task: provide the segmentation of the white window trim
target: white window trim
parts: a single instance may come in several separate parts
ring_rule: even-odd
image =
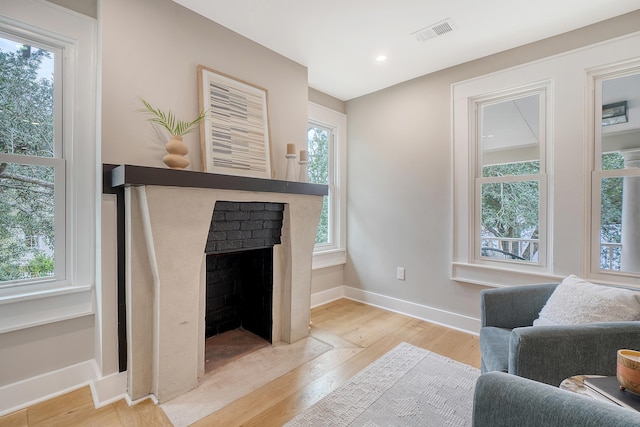
[[[494,76],[489,76],[487,84],[480,84],[476,81],[472,82],[471,87],[460,86],[463,96],[456,96],[456,86],[453,87],[454,103],[454,169],[454,256],[452,266],[452,279],[486,286],[493,279],[489,278],[497,272],[501,273],[504,284],[520,281],[514,277],[514,272],[529,281],[534,277],[538,281],[551,277],[548,267],[550,250],[549,219],[550,192],[547,187],[546,169],[551,162],[547,155],[550,151],[552,136],[550,126],[552,114],[550,98],[552,82],[545,80],[531,83],[520,81],[516,84],[508,85],[508,82],[496,81]],[[540,160],[541,174],[536,176],[540,183],[539,223],[540,263],[528,263],[481,257],[479,249],[480,186],[485,180],[477,178],[480,162],[477,149],[477,108],[481,103],[533,92],[541,94],[540,103],[545,102],[544,111],[540,121],[546,123],[545,132],[541,141]],[[514,177],[515,181],[523,177]]]
[[[505,286],[538,282],[554,282],[561,278],[554,275],[551,267],[552,253],[552,196],[550,170],[553,163],[550,154],[553,150],[553,81],[547,78],[536,80],[535,73],[524,73],[520,74],[514,73],[505,74],[497,73],[452,85],[452,100],[453,144],[452,144],[454,196],[453,202],[454,224],[453,236],[454,240],[451,280],[485,286]],[[476,209],[479,201],[476,173],[478,162],[475,131],[477,118],[475,112],[476,105],[484,100],[529,93],[534,91],[544,91],[545,95],[540,101],[545,103],[544,120],[546,124],[543,146],[540,153],[541,168],[545,168],[540,184],[540,242],[546,247],[540,252],[541,263],[526,263],[480,257],[476,251],[478,219],[479,213]]]
[[[587,158],[593,161],[589,148],[593,142],[593,125],[587,124],[594,114],[587,111],[594,93],[586,93],[588,82],[587,73],[597,67],[602,68],[604,64],[615,64],[639,57],[637,49],[640,33],[633,33],[611,40],[591,45],[453,84],[452,89],[452,129],[453,237],[451,281],[497,287],[533,283],[556,282],[570,274],[580,275],[586,279],[614,285],[637,285],[637,278],[631,279],[620,276],[603,278],[590,272],[591,184],[592,164],[587,164]],[[469,154],[467,137],[470,124],[467,113],[469,98],[498,91],[507,87],[516,88],[536,81],[551,81],[550,102],[554,107],[552,122],[548,123],[555,141],[547,141],[547,149],[555,154],[547,165],[549,198],[547,232],[549,237],[547,270],[527,271],[519,268],[484,266],[470,263],[468,237],[472,226],[468,213],[469,206],[472,201],[469,197]],[[567,194],[575,194],[580,203],[571,205],[570,216],[561,209],[569,206]]]
[[[94,312],[93,291],[96,279],[96,258],[98,241],[96,233],[98,197],[97,185],[99,174],[97,151],[96,113],[97,79],[97,24],[96,20],[47,2],[35,0],[6,0],[0,3],[0,25],[10,27],[13,34],[28,38],[44,38],[64,49],[63,66],[65,70],[63,80],[64,99],[63,108],[63,149],[66,166],[65,278],[59,281],[45,281],[0,289],[0,333],[91,314]]]
[[[601,201],[601,186],[602,178],[613,177],[640,176],[639,172],[633,169],[611,170],[601,170],[602,125],[602,109],[595,106],[602,106],[602,82],[609,79],[619,77],[633,73],[640,73],[640,58],[629,61],[625,61],[591,69],[587,73],[586,105],[587,109],[587,138],[590,143],[590,149],[587,157],[588,169],[591,173],[590,188],[587,200],[589,208],[589,244],[587,249],[589,262],[588,268],[589,270],[588,277],[601,283],[637,285],[639,274],[625,271],[608,271],[600,269],[600,243]]]
[[[314,248],[312,267],[314,270],[339,265],[346,264],[346,199],[347,185],[346,181],[347,147],[347,120],[346,115],[309,101],[308,110],[308,121],[332,129],[334,138],[330,152],[334,157],[333,172],[333,184],[331,188],[333,201],[330,205],[332,209],[331,216],[333,220],[331,228],[332,233],[330,245],[319,245]]]

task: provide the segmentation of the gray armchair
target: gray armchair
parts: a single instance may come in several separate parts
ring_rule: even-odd
[[[531,380],[499,372],[490,372],[480,376],[476,384],[473,411],[473,427],[564,427],[569,426],[592,427],[621,427],[640,426],[640,413],[590,397],[577,394]]]
[[[553,326],[532,326],[540,311],[558,284],[518,286],[486,290],[481,291],[481,329],[480,334],[481,372],[501,371],[552,385],[557,386],[566,378],[581,374],[616,375],[616,353],[618,349],[625,348],[640,350],[640,322],[619,322]]]

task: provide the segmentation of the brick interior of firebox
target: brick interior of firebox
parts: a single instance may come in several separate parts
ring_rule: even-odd
[[[278,203],[231,202],[217,202],[214,210],[206,248],[207,256],[206,286],[205,351],[205,372],[272,342],[273,258],[273,245],[280,242],[284,205]]]
[[[273,285],[272,280],[272,266],[273,250],[269,248],[221,255],[207,255],[207,294],[205,328],[205,334],[206,338],[237,328],[244,328],[271,342]]]

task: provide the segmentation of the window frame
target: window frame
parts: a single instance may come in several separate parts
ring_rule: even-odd
[[[346,173],[347,151],[347,122],[346,115],[309,101],[308,108],[308,127],[317,126],[331,131],[332,138],[329,142],[329,223],[330,243],[315,245],[314,250],[312,268],[316,269],[346,264]]]
[[[328,230],[327,243],[316,243],[314,247],[314,251],[322,252],[324,250],[330,250],[335,248],[336,244],[336,223],[335,218],[336,212],[335,191],[335,183],[336,179],[335,164],[332,160],[335,156],[335,128],[319,122],[311,119],[308,122],[308,128],[318,128],[328,133],[328,145],[327,149],[328,157],[327,161],[328,165],[327,181],[328,191],[327,199],[328,209]]]
[[[64,48],[59,41],[43,35],[25,35],[24,31],[11,26],[4,26],[0,22],[0,37],[7,38],[54,53],[54,130],[53,153],[52,157],[0,153],[0,161],[23,165],[54,167],[54,236],[55,240],[54,255],[54,277],[47,277],[0,282],[0,289],[6,289],[10,287],[20,287],[43,283],[63,283],[66,279],[68,254],[66,240],[66,199],[67,183],[66,177],[65,142],[63,136],[63,130],[65,113],[63,100],[65,96],[63,82],[64,78],[63,67],[65,67],[64,54]]]
[[[0,333],[82,316],[94,314],[93,292],[98,270],[96,264],[99,242],[97,235],[100,171],[98,151],[97,116],[97,20],[47,2],[10,0],[0,3],[0,31],[22,39],[33,40],[33,44],[62,49],[59,58],[62,73],[61,84],[62,90],[54,95],[61,97],[61,124],[55,131],[61,142],[62,159],[53,157],[54,162],[63,163],[64,185],[55,189],[64,192],[63,198],[65,214],[63,222],[55,226],[64,230],[64,258],[55,262],[64,262],[64,275],[51,280],[35,280],[31,283],[12,286],[3,286],[0,290]]]
[[[469,115],[471,122],[469,132],[469,150],[475,161],[471,161],[472,171],[471,176],[473,180],[470,186],[473,192],[473,214],[472,236],[470,248],[470,258],[474,264],[499,266],[512,263],[514,268],[521,266],[531,266],[545,268],[548,262],[547,255],[548,237],[547,233],[548,211],[549,200],[547,193],[548,180],[547,169],[547,150],[546,143],[550,130],[547,125],[550,121],[550,106],[547,101],[550,82],[542,82],[523,87],[498,91],[476,97],[470,98]],[[482,184],[523,182],[538,181],[538,262],[486,257],[481,256]],[[483,177],[482,126],[483,121],[482,107],[486,105],[492,105],[511,100],[523,98],[532,95],[539,95],[539,173],[527,175],[512,175],[500,177]]]
[[[602,170],[602,107],[602,83],[609,80],[633,74],[640,74],[640,59],[634,59],[591,69],[587,73],[587,136],[590,146],[588,160],[588,169],[591,175],[589,180],[590,190],[587,202],[589,209],[589,235],[587,251],[589,278],[605,282],[630,283],[639,278],[640,273],[626,271],[606,270],[600,268],[601,243],[602,192],[602,180],[606,178],[640,177],[640,169],[628,168],[609,170]]]

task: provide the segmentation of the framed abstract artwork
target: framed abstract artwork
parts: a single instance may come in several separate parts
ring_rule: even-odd
[[[200,124],[203,165],[203,170],[207,172],[231,175],[271,179],[272,177],[270,140],[266,90],[257,86],[234,78],[203,66],[198,66],[199,101],[201,110],[207,110],[207,118]]]

